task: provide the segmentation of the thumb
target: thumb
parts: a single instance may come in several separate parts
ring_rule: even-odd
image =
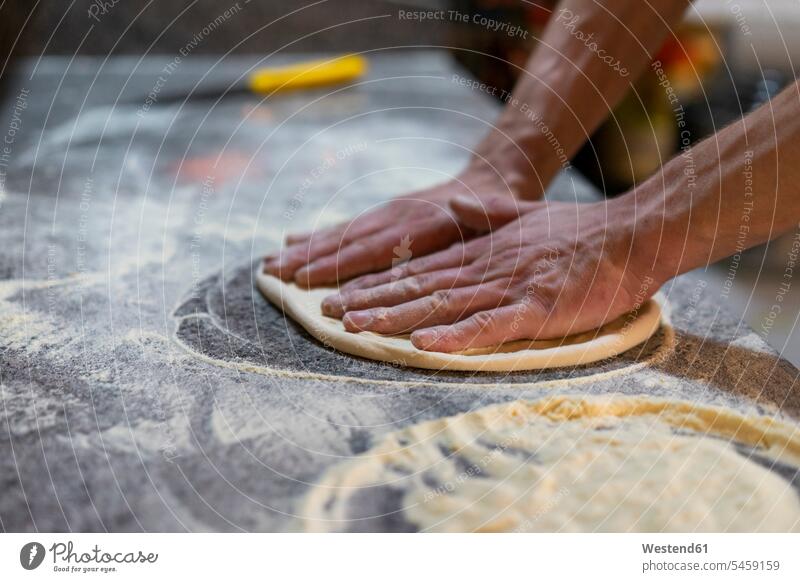
[[[499,195],[483,199],[474,196],[460,195],[453,198],[450,202],[450,206],[459,222],[464,225],[479,232],[487,232],[500,227],[516,219],[521,215],[536,207],[537,202],[521,201],[509,196]]]

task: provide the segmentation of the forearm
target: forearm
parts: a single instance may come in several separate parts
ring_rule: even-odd
[[[635,0],[564,0],[556,9],[545,31],[512,93],[500,95],[507,103],[493,130],[476,149],[475,166],[490,164],[503,175],[522,198],[536,198],[552,178],[578,150],[622,98],[659,49],[667,33],[679,20],[688,4],[687,0],[667,0],[651,5]]]
[[[620,200],[619,211],[627,216],[632,228],[633,263],[641,270],[652,273],[662,281],[772,239],[796,226],[800,220],[800,86],[795,82],[774,99],[746,117],[696,145],[671,161],[658,173]]]

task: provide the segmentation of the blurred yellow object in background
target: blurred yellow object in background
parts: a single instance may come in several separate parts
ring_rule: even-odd
[[[368,64],[364,57],[357,55],[344,56],[304,62],[277,68],[262,68],[251,74],[248,80],[248,86],[251,91],[262,94],[283,91],[311,88],[342,83],[360,78],[367,72]]]

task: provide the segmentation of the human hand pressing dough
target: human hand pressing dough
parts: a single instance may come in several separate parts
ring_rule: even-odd
[[[463,244],[409,262],[399,268],[362,277],[343,286],[339,293],[326,298],[321,306],[325,315],[343,318],[344,327],[352,332],[369,331],[384,334],[411,333],[411,342],[420,350],[447,352],[489,346],[520,339],[551,339],[591,330],[634,309],[657,290],[659,285],[630,255],[632,232],[620,202],[610,201],[588,204],[541,202],[522,203],[495,198],[487,208],[472,199],[459,199],[452,204],[455,216],[474,230],[489,228],[518,217],[498,229]]]
[[[456,179],[427,190],[395,198],[349,221],[327,229],[287,237],[286,246],[280,253],[267,256],[264,271],[287,282],[292,281],[303,287],[312,287],[345,281],[353,277],[386,269],[413,256],[420,257],[473,237],[476,232],[457,221],[449,204],[456,196],[465,196],[485,202],[494,198],[508,199],[510,205],[515,205],[512,188],[492,168],[477,170],[468,170]],[[539,190],[531,195],[540,196]]]

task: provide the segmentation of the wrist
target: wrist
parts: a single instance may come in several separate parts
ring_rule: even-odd
[[[675,231],[665,221],[665,214],[661,205],[651,197],[640,191],[633,191],[607,202],[607,210],[609,218],[614,217],[613,222],[614,226],[610,235],[615,252],[625,264],[625,271],[641,282],[652,281],[654,290],[679,274],[680,261],[682,246],[679,241],[674,240]]]
[[[458,180],[476,191],[491,191],[497,194],[507,195],[516,198],[523,198],[525,193],[530,189],[529,178],[516,165],[508,163],[507,160],[494,160],[483,158],[473,157],[463,172],[459,175]]]
[[[561,168],[562,163],[558,156],[556,149],[563,153],[562,149],[553,147],[543,136],[522,135],[518,130],[511,135],[495,128],[492,133],[478,146],[463,174],[467,178],[473,180],[494,180],[503,184],[512,195],[520,199],[535,200],[542,198],[545,190]]]

